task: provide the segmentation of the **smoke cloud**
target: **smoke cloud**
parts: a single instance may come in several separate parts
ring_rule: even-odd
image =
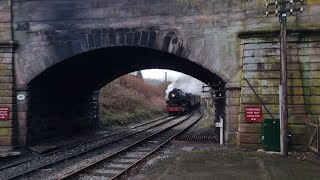
[[[202,87],[203,83],[200,81],[192,77],[187,75],[182,75],[184,76],[181,76],[169,85],[166,91],[166,97],[168,97],[169,92],[173,90],[174,88],[181,89],[183,92],[188,93],[197,94],[201,95],[202,91]]]

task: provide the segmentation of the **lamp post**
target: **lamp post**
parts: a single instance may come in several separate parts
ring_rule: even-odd
[[[288,135],[287,131],[288,127],[288,115],[287,92],[287,14],[289,13],[291,14],[298,11],[300,12],[304,11],[302,5],[305,5],[305,0],[282,0],[271,2],[267,1],[265,4],[266,8],[266,15],[273,14],[279,17],[280,25],[280,54],[281,74],[280,89],[279,93],[280,111],[280,139],[281,155],[287,157],[288,153]],[[267,11],[270,6],[276,7],[274,11]]]

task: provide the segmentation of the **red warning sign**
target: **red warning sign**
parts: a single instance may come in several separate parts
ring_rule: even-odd
[[[10,111],[9,107],[0,107],[0,120],[8,120],[9,119],[9,115]]]
[[[247,106],[249,107],[245,107],[245,118],[246,122],[261,122],[262,116],[262,108],[259,106]]]

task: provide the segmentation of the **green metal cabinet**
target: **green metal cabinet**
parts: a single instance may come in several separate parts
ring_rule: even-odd
[[[280,123],[279,119],[265,119],[263,123],[263,141],[264,149],[267,151],[275,151],[280,152]]]

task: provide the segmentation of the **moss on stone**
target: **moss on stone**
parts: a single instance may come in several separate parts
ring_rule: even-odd
[[[0,136],[9,137],[12,135],[12,128],[1,128],[0,126]]]

